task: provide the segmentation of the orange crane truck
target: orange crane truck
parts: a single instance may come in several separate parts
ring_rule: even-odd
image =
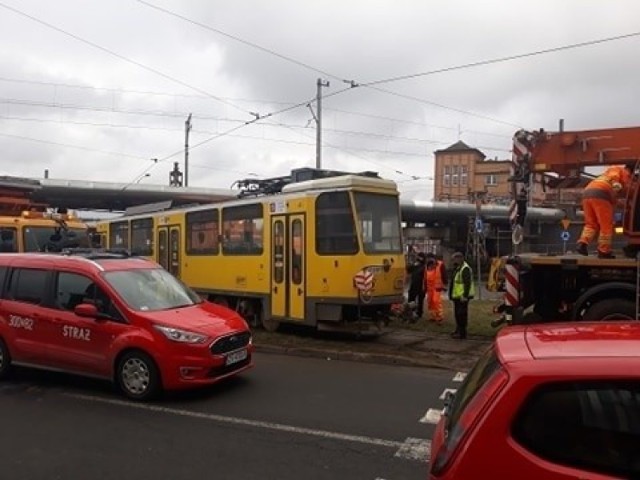
[[[494,327],[505,322],[510,324],[582,320],[586,321],[614,319],[639,319],[640,265],[640,184],[637,167],[640,162],[640,127],[576,131],[561,131],[556,132],[519,130],[514,136],[513,153],[514,174],[511,179],[513,184],[512,221],[514,252],[506,259],[504,273],[504,295],[502,303],[496,310],[502,316],[493,323]],[[622,227],[627,243],[623,254],[609,259],[574,254],[548,255],[518,252],[525,220],[529,188],[534,174],[557,175],[558,180],[580,177],[586,167],[605,166],[616,164],[634,164],[636,169],[624,202]]]

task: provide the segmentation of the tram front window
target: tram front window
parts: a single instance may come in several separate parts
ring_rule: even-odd
[[[354,195],[357,219],[362,233],[362,240],[364,252],[368,254],[389,253],[402,253],[398,197],[393,195],[359,192],[355,192]]]

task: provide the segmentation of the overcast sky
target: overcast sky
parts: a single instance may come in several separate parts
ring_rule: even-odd
[[[41,178],[47,168],[51,178],[166,184],[175,160],[184,171],[185,119],[192,114],[189,186],[227,188],[238,178],[285,175],[294,167],[315,166],[315,102],[317,78],[331,83],[323,89],[323,167],[344,170],[373,170],[398,182],[405,195],[428,199],[433,195],[433,152],[460,140],[483,151],[490,158],[509,159],[512,135],[519,127],[554,130],[563,117],[566,130],[640,125],[640,2],[629,0],[452,1],[414,0],[232,0],[0,0],[0,174]],[[468,68],[449,68],[630,34],[627,38]],[[413,78],[373,84],[369,83],[416,74]],[[362,86],[350,89],[347,80]]]

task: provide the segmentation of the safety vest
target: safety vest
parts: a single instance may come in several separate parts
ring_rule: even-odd
[[[464,284],[463,280],[462,273],[464,269],[469,269],[471,276],[471,283],[468,295],[469,298],[475,296],[475,289],[471,267],[465,262],[463,262],[459,270],[455,274],[453,282],[453,288],[451,294],[451,299],[458,299],[464,297]]]
[[[425,268],[425,285],[426,289],[432,290],[430,289],[442,290],[443,286],[441,270],[442,266],[443,266],[441,261],[436,261],[436,262],[433,268]]]

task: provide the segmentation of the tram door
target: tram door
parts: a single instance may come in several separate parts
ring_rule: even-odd
[[[180,276],[180,226],[163,226],[158,228],[158,263],[164,268],[176,277]]]
[[[272,316],[277,317],[282,317],[295,320],[303,320],[305,315],[305,278],[306,274],[305,269],[305,218],[303,214],[272,215],[271,231],[272,235],[271,243],[272,247],[271,276],[271,298]]]

